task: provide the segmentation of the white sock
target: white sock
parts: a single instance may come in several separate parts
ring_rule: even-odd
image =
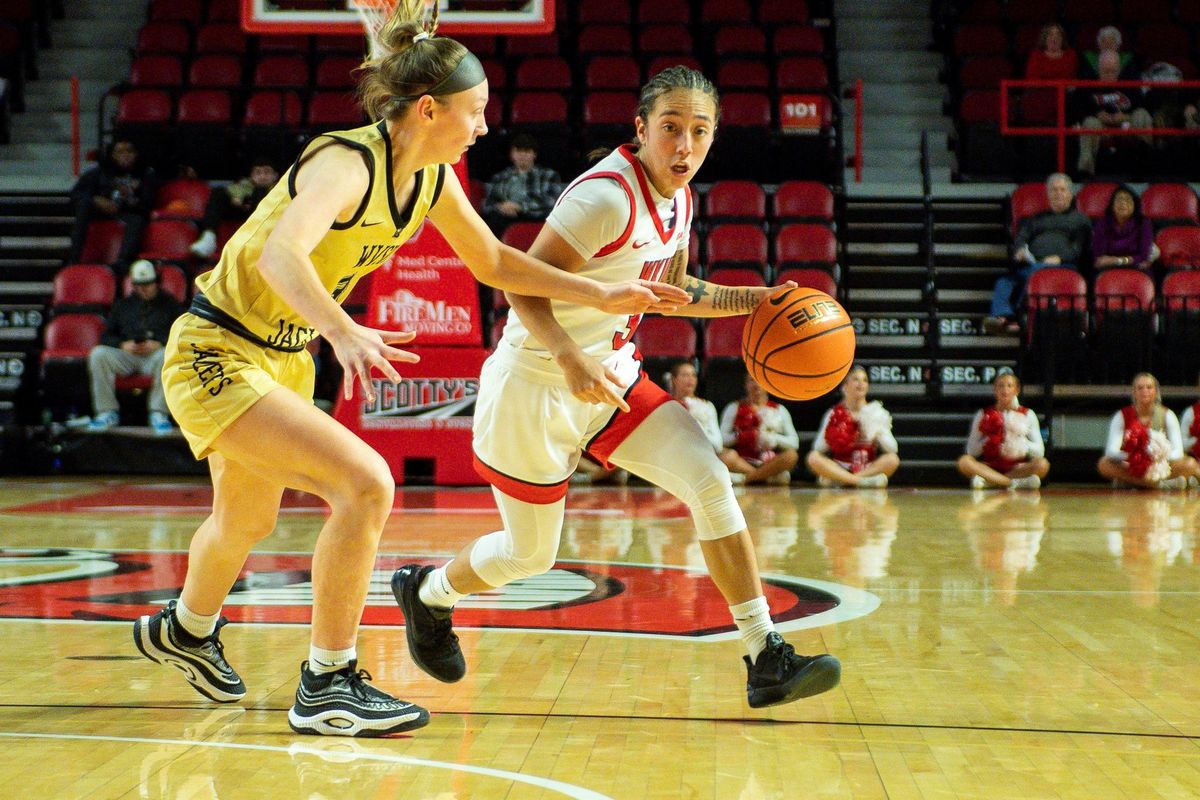
[[[336,650],[323,649],[310,644],[310,652],[308,662],[308,671],[314,675],[320,675],[338,671],[347,667],[351,661],[356,660],[356,647],[352,646],[348,648]]]
[[[418,595],[421,602],[428,607],[443,609],[450,609],[466,595],[454,590],[447,576],[448,564],[432,571],[426,576],[418,590]]]
[[[180,596],[176,603],[175,617],[183,629],[189,634],[197,638],[202,639],[209,637],[215,629],[220,610],[211,615],[201,615],[189,609]]]
[[[740,604],[730,606],[730,610],[752,662],[756,660],[758,655],[765,647],[766,636],[775,629],[769,613],[769,606],[764,596],[760,596]]]

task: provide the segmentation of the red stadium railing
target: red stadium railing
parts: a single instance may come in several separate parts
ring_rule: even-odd
[[[1149,81],[1131,81],[1002,79],[1000,83],[1000,113],[1001,133],[1006,136],[1052,136],[1056,138],[1057,148],[1057,170],[1065,172],[1065,144],[1067,136],[1133,136],[1142,135],[1165,136],[1200,136],[1200,129],[1172,128],[1110,128],[1090,129],[1066,125],[1066,94],[1068,89],[1089,88],[1125,88],[1171,90],[1200,88],[1200,81],[1153,82]],[[1018,126],[1010,123],[1010,91],[1014,89],[1034,89],[1053,90],[1056,94],[1055,98],[1056,124],[1052,126]]]

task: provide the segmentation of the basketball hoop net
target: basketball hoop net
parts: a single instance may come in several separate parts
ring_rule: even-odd
[[[363,25],[370,47],[370,55],[372,59],[377,58],[383,53],[378,33],[392,14],[397,4],[397,0],[348,0],[348,4],[354,8]],[[430,15],[429,10],[437,0],[425,0],[426,16]]]

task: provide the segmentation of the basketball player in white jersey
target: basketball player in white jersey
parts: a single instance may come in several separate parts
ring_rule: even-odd
[[[799,656],[774,629],[759,577],[751,538],[732,489],[729,473],[688,411],[645,377],[632,339],[642,315],[619,317],[574,304],[510,295],[512,307],[501,343],[483,368],[475,416],[474,450],[477,471],[491,483],[505,529],[473,540],[445,567],[409,565],[395,572],[391,587],[405,615],[409,648],[417,664],[437,679],[451,683],[465,675],[465,662],[452,628],[451,609],[460,598],[550,570],[555,562],[562,526],[568,481],[584,449],[606,466],[617,465],[673,493],[690,506],[710,575],[727,601],[746,648],[748,702],[753,708],[775,705],[829,690],[840,681],[840,663],[832,655]],[[618,148],[571,184],[561,197],[529,253],[559,268],[604,282],[641,278],[676,284],[692,295],[680,315],[707,317],[747,314],[775,289],[708,284],[686,274],[692,204],[688,184],[705,159],[718,123],[718,99],[712,84],[695,70],[674,66],[656,75],[642,90],[635,123],[638,145]]]

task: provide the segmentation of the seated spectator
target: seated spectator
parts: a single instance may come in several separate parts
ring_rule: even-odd
[[[1098,472],[1104,478],[1113,482],[1114,487],[1126,486],[1172,490],[1186,489],[1189,479],[1200,479],[1200,466],[1195,458],[1185,455],[1179,420],[1173,412],[1162,405],[1159,384],[1152,374],[1144,372],[1136,375],[1132,383],[1132,403],[1114,414],[1111,420],[1105,451],[1097,465]]]
[[[116,378],[139,374],[152,376],[152,385],[148,397],[149,423],[155,434],[164,435],[172,431],[161,378],[165,345],[172,325],[183,309],[170,294],[159,291],[157,270],[152,262],[138,259],[131,266],[129,275],[134,288],[131,294],[116,301],[111,309],[101,342],[89,352],[88,367],[94,415],[86,430],[101,433],[118,424],[119,416],[115,385]]]
[[[745,482],[745,476],[754,473],[755,467],[744,459],[733,449],[724,446],[717,411],[711,402],[697,396],[698,374],[692,362],[684,360],[674,364],[668,374],[669,380],[669,389],[674,399],[683,404],[698,424],[720,459],[729,469],[732,482],[736,484]]]
[[[279,179],[279,172],[269,159],[259,158],[252,163],[249,176],[226,186],[215,186],[209,196],[204,215],[200,224],[201,234],[189,248],[192,254],[203,259],[211,258],[216,252],[218,227],[223,222],[229,220],[245,221]]]
[[[1181,433],[1185,455],[1193,458],[1200,462],[1200,400],[1187,408],[1183,413],[1181,419]],[[1200,486],[1200,480],[1192,477],[1189,481],[1189,486],[1193,488]]]
[[[790,484],[790,472],[798,462],[799,439],[788,409],[769,399],[766,391],[747,374],[744,384],[746,394],[742,400],[728,404],[721,415],[721,431],[724,446],[735,448],[738,455],[753,468],[753,472],[746,473],[745,484],[768,483]]]
[[[1154,233],[1151,221],[1142,214],[1139,195],[1128,185],[1120,185],[1113,193],[1104,215],[1095,221],[1092,233],[1091,250],[1094,257],[1094,266],[1097,271],[1112,268],[1131,268],[1148,271],[1158,254],[1154,241]]]
[[[510,223],[517,221],[544,221],[563,189],[562,181],[554,170],[536,165],[537,141],[529,134],[518,134],[513,138],[510,150],[511,166],[500,171],[487,182],[483,208],[483,216],[499,237]]]
[[[1133,91],[1114,87],[1089,87],[1080,89],[1073,93],[1074,118],[1082,128],[1090,130],[1141,128],[1153,128],[1153,119],[1146,109],[1135,104]],[[1081,135],[1079,144],[1080,150],[1077,166],[1080,173],[1087,175],[1095,175],[1096,158],[1105,137],[1098,135]],[[1099,57],[1099,81],[1115,81],[1119,80],[1120,64],[1119,56],[1114,51],[1103,51]],[[1152,137],[1144,135],[1137,138],[1148,147],[1152,144]],[[1131,137],[1119,137],[1127,140]]]
[[[889,478],[899,466],[898,445],[891,431],[891,417],[879,401],[867,402],[869,380],[865,367],[853,366],[841,386],[843,400],[824,414],[806,462],[821,486],[845,486],[863,488],[887,487]]]
[[[1079,72],[1078,57],[1074,50],[1065,46],[1065,33],[1061,25],[1052,23],[1042,27],[1037,46],[1029,55],[1026,63],[1025,74],[1026,79],[1040,79],[1051,80],[1076,78]]]
[[[977,412],[972,421],[965,454],[956,462],[959,472],[969,478],[972,489],[1001,488],[1016,489],[1038,489],[1051,466],[1044,456],[1045,449],[1037,416],[1031,409],[1020,406],[1018,398],[1021,384],[1011,369],[1001,367],[993,381],[995,404]]]
[[[1013,262],[1009,272],[997,279],[994,290],[990,316],[984,320],[984,329],[991,333],[1020,331],[1016,311],[1023,304],[1026,284],[1032,273],[1042,268],[1052,266],[1079,269],[1089,249],[1092,226],[1090,220],[1073,205],[1074,189],[1070,177],[1061,173],[1054,173],[1047,178],[1046,185],[1049,209],[1024,219],[1021,223],[1014,243]]]
[[[1132,53],[1120,50],[1124,40],[1119,29],[1110,25],[1101,28],[1097,33],[1095,50],[1085,51],[1081,65],[1079,77],[1086,80],[1095,80],[1099,78],[1099,60],[1102,53],[1109,51],[1116,53],[1119,60],[1118,72],[1121,80],[1137,80],[1136,65]]]
[[[124,233],[117,260],[111,265],[119,278],[123,276],[138,252],[158,188],[154,170],[140,163],[135,145],[127,140],[117,140],[112,143],[106,155],[98,165],[85,172],[76,183],[71,193],[73,212],[75,217],[66,263],[77,263],[83,251],[90,223],[97,218],[120,220],[124,225]]]

